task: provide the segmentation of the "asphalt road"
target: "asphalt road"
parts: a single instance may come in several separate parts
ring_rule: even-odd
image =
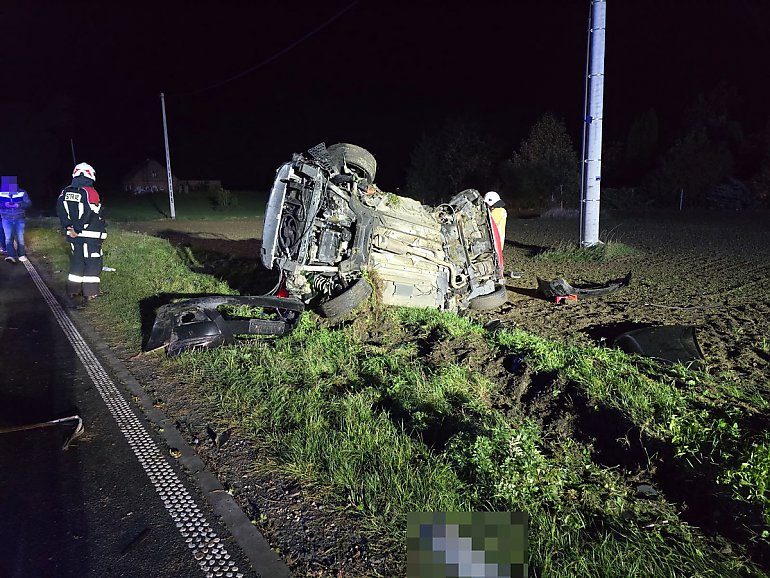
[[[60,307],[54,295],[48,293],[32,263],[15,265],[0,260],[0,578],[131,577],[258,576],[289,575],[270,550],[254,552],[254,541],[242,548],[241,538],[250,536],[249,530],[230,532],[195,483],[197,478],[183,470],[150,420],[146,417],[114,369],[114,359],[104,364],[83,335],[71,321],[80,319],[76,312]],[[81,417],[85,432],[63,450],[64,441],[74,432],[77,421],[17,431],[6,430],[73,416]],[[259,569],[252,563],[261,557],[265,564]]]

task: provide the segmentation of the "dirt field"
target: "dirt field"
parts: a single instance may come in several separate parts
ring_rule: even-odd
[[[600,239],[622,242],[638,249],[640,254],[606,263],[551,263],[533,258],[538,252],[579,240],[578,218],[509,219],[505,252],[506,270],[522,272],[519,278],[508,277],[509,302],[501,310],[476,314],[484,321],[495,320],[552,339],[585,344],[610,343],[619,333],[648,325],[692,325],[709,371],[735,371],[745,383],[766,383],[770,380],[769,301],[764,289],[770,288],[770,220],[764,215],[698,215],[661,214],[622,218],[602,217]],[[158,378],[158,371],[140,358],[127,362],[141,383],[156,394],[214,472],[230,487],[274,547],[280,550],[298,575],[320,576],[395,575],[391,561],[339,514],[331,513],[296,484],[279,476],[254,476],[249,465],[259,458],[245,441],[235,440],[223,451],[216,452],[201,442],[213,414],[176,384]],[[225,221],[186,221],[121,224],[121,228],[158,235],[191,248],[210,273],[222,278],[243,293],[259,294],[275,285],[276,276],[259,265],[261,222],[257,220]],[[537,278],[552,280],[562,277],[574,286],[603,282],[625,276],[630,271],[633,277],[628,287],[609,295],[559,304],[544,299],[537,291]]]
[[[768,377],[768,323],[770,307],[765,291],[770,280],[770,223],[766,217],[702,215],[692,218],[658,216],[621,220],[604,219],[601,238],[620,241],[641,250],[642,254],[603,265],[589,265],[533,263],[527,257],[532,248],[550,247],[560,239],[573,240],[578,236],[578,221],[515,221],[511,233],[510,267],[518,267],[526,276],[510,285],[512,308],[505,318],[530,331],[548,337],[598,343],[601,338],[612,339],[617,333],[642,325],[693,325],[708,367],[732,369],[751,379],[766,381]],[[572,283],[602,281],[623,276],[628,270],[633,274],[630,287],[614,294],[563,306],[532,298],[535,275],[547,279],[562,276]]]

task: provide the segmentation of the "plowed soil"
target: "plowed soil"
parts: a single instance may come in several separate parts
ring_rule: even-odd
[[[559,244],[559,240],[575,242],[579,235],[578,220],[538,219],[513,222],[510,232],[509,267],[524,271],[524,277],[509,284],[511,307],[503,317],[534,333],[556,339],[598,344],[604,339],[610,342],[619,332],[647,325],[693,325],[707,366],[733,370],[750,379],[766,380],[768,376],[770,300],[766,297],[770,277],[770,222],[766,216],[724,215],[705,214],[696,216],[658,215],[629,219],[604,219],[602,239],[622,242],[638,249],[641,254],[604,264],[550,263],[530,260],[532,253]],[[535,276],[550,280],[562,276],[572,284],[599,282],[621,277],[629,271],[633,274],[630,286],[613,294],[557,306],[534,295]]]
[[[602,216],[600,240],[621,242],[637,249],[638,254],[603,263],[557,263],[536,259],[539,253],[579,239],[579,218],[509,218],[505,251],[506,271],[521,274],[507,277],[508,303],[497,311],[474,313],[484,322],[496,320],[507,326],[515,326],[544,337],[576,344],[609,344],[621,332],[652,325],[692,325],[707,369],[735,372],[743,381],[766,384],[770,381],[770,299],[770,220],[767,215],[670,213],[618,217]],[[254,475],[251,465],[261,457],[254,455],[247,442],[235,439],[217,451],[210,442],[206,427],[215,422],[211,408],[202,407],[196,397],[176,383],[161,379],[150,361],[138,358],[126,362],[139,381],[165,402],[165,408],[214,471],[233,492],[274,547],[279,550],[298,576],[351,576],[398,575],[399,563],[373,545],[344,516],[330,512],[302,487],[277,475]],[[157,235],[191,248],[209,272],[225,280],[245,295],[267,292],[277,282],[274,274],[262,268],[259,260],[261,220],[173,221],[122,224],[122,228]],[[624,277],[631,271],[631,285],[612,294],[557,304],[537,293],[537,277],[551,281],[561,277],[574,286],[594,284]]]

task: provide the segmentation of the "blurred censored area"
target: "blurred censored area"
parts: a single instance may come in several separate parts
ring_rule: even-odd
[[[483,577],[488,578],[526,578],[528,574],[528,516],[522,512],[412,512],[407,515],[407,578]]]

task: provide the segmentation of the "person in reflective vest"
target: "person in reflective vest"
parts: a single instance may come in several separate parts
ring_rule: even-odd
[[[57,213],[64,233],[70,244],[71,252],[67,286],[68,293],[72,298],[82,296],[89,301],[101,295],[100,276],[102,269],[102,244],[106,236],[106,225],[102,212],[102,204],[98,193],[94,187],[96,177],[94,168],[86,163],[79,163],[74,168],[71,185],[62,190],[57,201]]]
[[[489,210],[490,216],[495,230],[495,236],[499,242],[498,251],[498,256],[501,269],[501,273],[504,266],[503,253],[506,231],[507,211],[504,203],[497,192],[490,191],[485,194],[483,199]]]

